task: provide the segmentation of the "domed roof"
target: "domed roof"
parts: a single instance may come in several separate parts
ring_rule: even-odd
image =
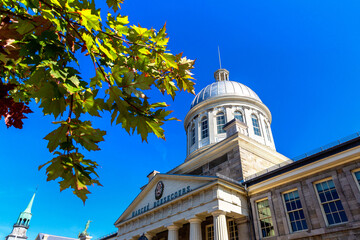
[[[255,92],[245,85],[238,82],[231,81],[227,80],[223,81],[218,81],[211,84],[202,89],[196,96],[193,101],[191,105],[191,108],[204,101],[213,98],[221,96],[234,96],[232,95],[243,97],[251,98],[257,101],[262,102],[261,100]]]

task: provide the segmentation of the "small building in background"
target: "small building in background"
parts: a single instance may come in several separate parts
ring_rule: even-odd
[[[13,226],[13,230],[12,231],[9,235],[5,237],[5,240],[27,239],[28,238],[26,234],[28,229],[30,225],[30,221],[32,217],[32,215],[31,211],[35,196],[35,193],[34,193],[28,205],[24,211],[20,213],[20,214],[16,222]]]

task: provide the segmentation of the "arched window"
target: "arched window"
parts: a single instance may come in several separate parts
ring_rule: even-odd
[[[240,120],[238,121],[244,122],[243,115],[240,111],[235,111],[234,114],[234,118]]]
[[[201,121],[201,139],[207,138],[208,136],[208,121],[207,117],[203,117]]]
[[[261,136],[260,126],[259,125],[258,118],[253,114],[251,115],[253,127],[255,135]]]
[[[265,121],[264,125],[265,123],[265,128],[268,140],[271,142],[271,138],[269,128],[267,124],[266,123]]]
[[[191,127],[190,134],[191,146],[195,144],[195,139],[196,141],[195,134],[195,127],[193,124]]]
[[[225,116],[223,112],[219,112],[219,114],[218,112],[216,116],[217,124],[217,131],[218,135],[219,133],[223,133],[226,131],[223,128],[225,124]]]

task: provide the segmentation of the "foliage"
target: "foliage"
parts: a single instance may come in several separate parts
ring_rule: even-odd
[[[0,118],[4,118],[7,126],[22,128],[22,120],[31,110],[25,105],[34,100],[45,114],[61,120],[53,122],[57,128],[46,136],[48,150],[54,153],[55,157],[40,167],[46,166],[47,181],[59,179],[60,191],[71,187],[74,193],[85,202],[89,192],[88,185],[100,185],[96,171],[98,164],[94,161],[86,159],[79,151],[81,147],[86,151],[95,151],[100,150],[98,143],[104,140],[105,131],[93,127],[88,116],[100,117],[107,112],[111,112],[111,121],[121,125],[129,134],[138,133],[145,142],[149,133],[154,133],[157,137],[165,139],[162,127],[165,121],[175,119],[167,117],[171,111],[166,110],[167,104],[163,102],[152,103],[146,95],[148,90],[156,88],[163,94],[168,94],[174,99],[177,91],[184,90],[190,92],[194,91],[192,79],[190,71],[193,67],[194,61],[186,59],[182,54],[172,55],[167,48],[168,40],[165,26],[158,31],[129,24],[128,17],[120,15],[119,10],[122,0],[107,0],[108,7],[113,9],[113,14],[108,13],[105,22],[100,17],[100,9],[96,9],[94,1],[85,0],[2,0],[0,7],[1,24],[0,29]],[[82,54],[89,57],[93,63],[94,75],[91,79],[82,79],[77,68],[79,64],[78,57]]]

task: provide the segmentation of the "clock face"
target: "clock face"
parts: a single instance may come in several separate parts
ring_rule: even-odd
[[[155,199],[158,200],[161,198],[164,190],[164,183],[161,181],[159,181],[156,186],[155,191]]]

